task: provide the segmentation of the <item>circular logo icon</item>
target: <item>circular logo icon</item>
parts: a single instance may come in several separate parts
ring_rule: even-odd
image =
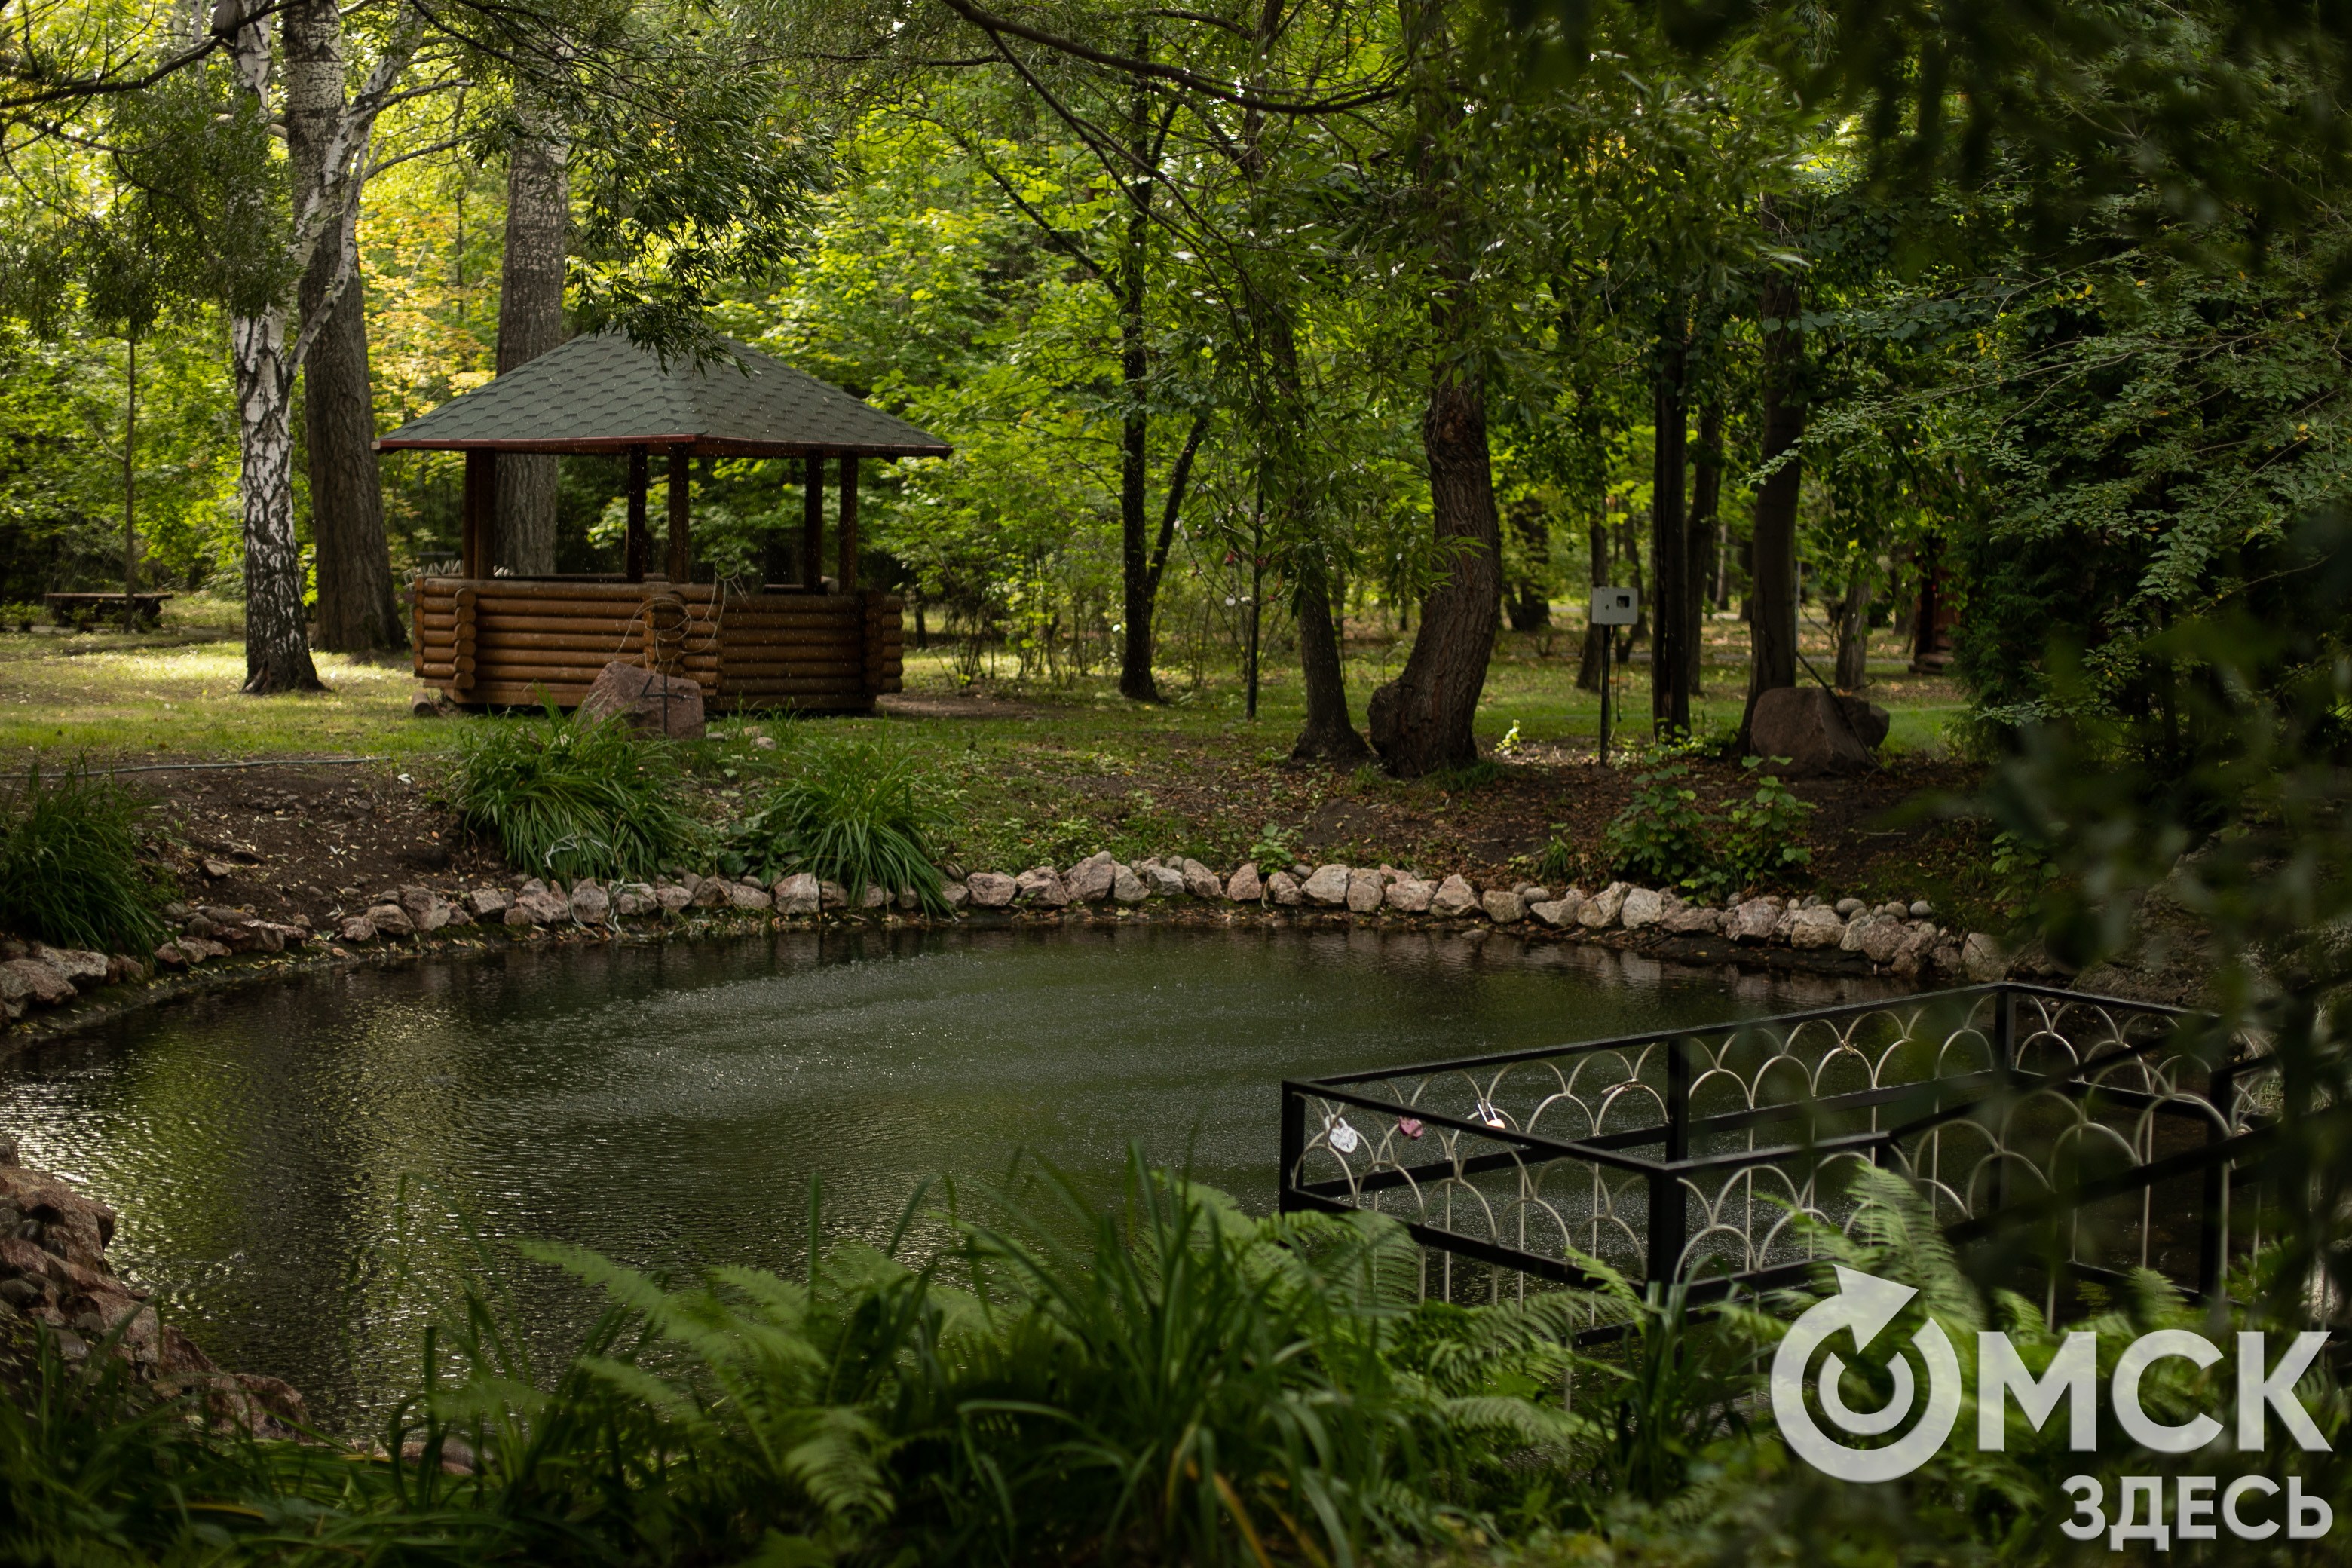
[[[1961,1374],[1954,1349],[1941,1326],[1931,1319],[1911,1338],[1929,1382],[1926,1403],[1916,1426],[1894,1443],[1879,1447],[1853,1447],[1822,1432],[1805,1398],[1806,1373],[1817,1351],[1842,1331],[1851,1331],[1855,1352],[1864,1351],[1916,1293],[1916,1289],[1837,1266],[1840,1292],[1815,1304],[1792,1324],[1774,1357],[1769,1381],[1775,1417],[1785,1441],[1800,1458],[1832,1478],[1855,1482],[1885,1482],[1908,1474],[1931,1458],[1949,1436],[1961,1408]],[[1885,1405],[1875,1411],[1857,1412],[1847,1406],[1840,1388],[1846,1363],[1833,1349],[1822,1362],[1816,1388],[1822,1412],[1840,1432],[1859,1438],[1893,1432],[1910,1415],[1918,1396],[1909,1362],[1899,1355],[1889,1363],[1894,1386]]]

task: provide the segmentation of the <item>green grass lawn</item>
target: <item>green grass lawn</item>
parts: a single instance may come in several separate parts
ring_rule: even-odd
[[[757,749],[751,731],[787,736],[802,722],[850,730],[917,752],[955,793],[953,852],[972,867],[1014,868],[1112,848],[1124,856],[1189,853],[1218,865],[1311,841],[1328,853],[1468,868],[1531,867],[1551,824],[1570,818],[1586,839],[1615,807],[1623,775],[1591,771],[1600,699],[1575,688],[1577,631],[1503,636],[1481,704],[1475,731],[1500,766],[1490,783],[1443,778],[1402,784],[1377,773],[1287,765],[1302,713],[1297,676],[1286,661],[1268,668],[1255,721],[1234,671],[1165,671],[1169,703],[1146,707],[1119,699],[1109,673],[1044,686],[989,681],[961,692],[948,647],[908,650],[906,682],[910,698],[976,697],[929,716],[903,711],[873,721],[723,719],[694,753],[694,770],[720,814],[792,752]],[[365,754],[433,782],[470,728],[500,719],[411,717],[412,679],[405,658],[318,658],[330,693],[255,698],[239,693],[245,666],[230,607],[201,600],[176,604],[160,633],[0,635],[0,754],[10,771],[80,756],[105,763]],[[1948,679],[1911,678],[1891,658],[1874,665],[1872,696],[1893,712],[1890,751],[1931,759],[1959,700]],[[1738,720],[1746,684],[1745,629],[1736,622],[1712,623],[1700,729],[1726,730]],[[1360,727],[1370,692],[1403,663],[1406,643],[1361,637],[1349,643],[1349,697]],[[1638,763],[1647,744],[1648,668],[1621,670],[1620,763]],[[1808,657],[1825,668],[1828,648],[1808,647]]]

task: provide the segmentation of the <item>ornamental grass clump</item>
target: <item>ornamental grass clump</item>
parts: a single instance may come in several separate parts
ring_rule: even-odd
[[[725,836],[719,863],[731,875],[773,876],[803,871],[843,884],[856,899],[870,885],[893,891],[910,889],[928,910],[946,912],[942,879],[936,867],[938,837],[947,825],[950,791],[941,780],[907,755],[863,740],[811,740],[798,749],[790,775],[770,788]]]
[[[551,706],[542,719],[490,721],[470,730],[464,739],[453,794],[465,829],[494,842],[511,864],[534,874],[563,879],[652,877],[662,864],[686,858],[702,837],[702,826],[682,804],[682,766],[674,744],[635,732],[625,721],[565,717]]]
[[[57,946],[143,953],[163,939],[164,930],[153,909],[151,879],[140,861],[138,824],[142,804],[107,777],[73,768],[46,777],[37,766],[11,797],[0,797],[0,929]]]

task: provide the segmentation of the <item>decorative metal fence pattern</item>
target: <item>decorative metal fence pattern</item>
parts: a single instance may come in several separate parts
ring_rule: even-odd
[[[2231,1225],[2231,1192],[2269,1131],[2276,1066],[2254,1041],[2213,1039],[2180,1009],[2020,984],[2003,984],[1766,1018],[1283,1084],[1280,1205],[1286,1210],[1370,1208],[1395,1215],[1440,1258],[1448,1294],[1456,1258],[1571,1284],[1585,1278],[1571,1255],[1597,1257],[1632,1279],[1693,1279],[1711,1291],[1792,1282],[1815,1256],[1815,1226],[1851,1225],[1854,1169],[1880,1165],[1912,1179],[1955,1241],[2033,1216],[2056,1221],[2065,1240],[2064,1269],[2095,1280],[2147,1267],[2203,1295],[2221,1289],[2231,1259],[2260,1241],[2245,1221]]]

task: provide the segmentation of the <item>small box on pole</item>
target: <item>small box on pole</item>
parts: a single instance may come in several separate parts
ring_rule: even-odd
[[[1590,625],[1605,628],[1634,625],[1638,617],[1638,591],[1630,587],[1595,586],[1591,596]],[[1600,764],[1608,766],[1612,723],[1612,698],[1613,687],[1613,632],[1604,632],[1601,641],[1601,677],[1599,753]]]

